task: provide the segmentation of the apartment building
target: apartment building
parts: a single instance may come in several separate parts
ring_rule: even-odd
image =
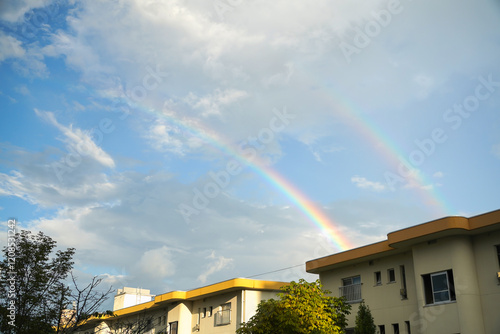
[[[380,334],[412,333],[445,334],[457,333],[466,334],[500,334],[500,210],[468,218],[462,217],[447,217],[390,233],[384,241],[306,262],[306,272],[319,274],[322,284],[337,297],[344,296],[353,307],[348,320],[352,331],[359,303],[363,301],[369,306]]]
[[[127,292],[133,294],[132,290],[124,288],[119,290],[115,312],[115,316],[102,319],[92,319],[80,330],[80,334],[89,334],[93,333],[106,334],[138,333],[153,334],[167,333],[172,334],[234,334],[243,322],[247,322],[255,313],[260,301],[275,298],[281,287],[289,283],[238,278],[188,291],[174,291],[155,296],[151,301],[132,306],[121,308],[123,301],[122,295]],[[149,291],[142,291],[142,295],[149,295]]]

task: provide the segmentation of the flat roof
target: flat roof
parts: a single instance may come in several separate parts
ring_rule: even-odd
[[[500,229],[500,209],[468,218],[457,216],[446,217],[396,231],[390,232],[387,236],[387,240],[361,247],[323,257],[306,262],[306,271],[310,273],[317,273],[338,267],[348,263],[375,258],[391,253],[396,253],[407,246],[433,239],[454,235],[480,233],[489,230]]]
[[[152,309],[163,307],[169,303],[179,301],[192,301],[232,291],[243,290],[279,291],[282,286],[289,285],[288,282],[258,280],[243,278],[235,278],[229,280],[202,287],[187,291],[173,291],[155,296],[154,300],[114,311],[114,316],[109,316],[101,318],[90,319],[93,320],[104,320],[132,314]]]

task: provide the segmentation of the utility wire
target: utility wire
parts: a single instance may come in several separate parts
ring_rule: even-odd
[[[255,275],[249,276],[246,278],[251,278],[260,276],[264,275],[278,272],[291,269],[302,266],[306,265],[304,264],[301,264],[297,265],[289,267],[276,270],[259,274]]]

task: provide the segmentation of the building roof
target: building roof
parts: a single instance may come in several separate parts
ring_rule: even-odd
[[[159,308],[176,301],[191,301],[208,297],[228,292],[240,290],[254,290],[277,291],[283,286],[290,284],[285,282],[257,280],[242,278],[235,278],[233,279],[217,283],[203,287],[187,291],[173,291],[155,296],[154,300],[114,311],[114,318],[127,315],[131,315],[140,312]],[[104,317],[106,318],[94,319],[100,321],[109,317]]]
[[[387,240],[320,258],[306,262],[306,271],[310,273],[318,273],[353,263],[370,260],[382,256],[397,253],[403,251],[408,247],[415,244],[439,238],[455,235],[472,235],[489,231],[500,229],[500,210],[496,210],[491,212],[468,218],[457,216],[446,217],[418,225],[392,232],[387,235]]]

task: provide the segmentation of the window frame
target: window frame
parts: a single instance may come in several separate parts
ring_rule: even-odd
[[[175,322],[170,322],[168,326],[168,333],[171,334],[178,334],[178,321],[173,321]]]
[[[495,245],[497,257],[498,262],[498,266],[500,269],[500,245]]]
[[[387,269],[387,276],[388,284],[392,283],[396,283],[396,277],[394,268],[391,268]]]
[[[437,272],[422,275],[424,287],[424,294],[426,305],[436,305],[449,303],[456,302],[455,288],[454,283],[453,271],[450,269]],[[445,281],[448,289],[442,290],[435,290],[435,281],[432,279],[435,277],[445,275]],[[436,301],[436,294],[441,294],[446,291],[448,294],[448,300],[440,299]]]
[[[361,288],[362,284],[361,279],[361,275],[357,275],[353,276],[347,277],[341,279],[342,285],[339,289],[339,297],[345,297],[347,303],[356,303],[362,301],[362,293]],[[358,296],[360,298],[353,298]],[[351,296],[352,298],[347,298]],[[348,293],[345,292],[348,291]]]
[[[382,280],[381,271],[377,271],[375,272],[374,273],[374,286],[378,286],[382,285]]]
[[[219,311],[216,312],[214,318],[214,326],[222,326],[231,324],[232,318],[231,302],[227,303],[226,303],[219,306]],[[224,311],[228,313],[227,319],[225,319]]]

